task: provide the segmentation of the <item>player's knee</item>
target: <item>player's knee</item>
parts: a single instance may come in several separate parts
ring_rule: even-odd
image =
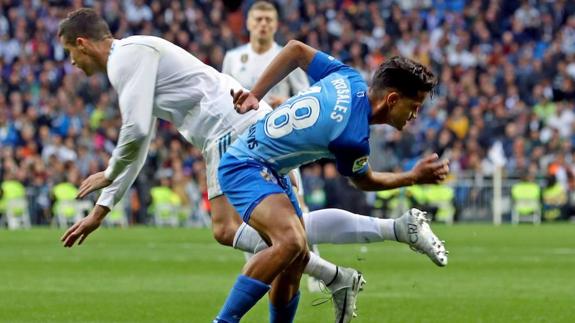
[[[298,256],[295,261],[297,262],[297,266],[301,268],[302,272],[305,267],[309,261],[310,257],[307,242],[304,235],[304,238],[303,242],[304,244],[299,253]]]
[[[301,255],[307,251],[307,246],[305,236],[298,232],[294,230],[290,230],[283,235],[281,241],[279,241],[279,245],[283,250],[288,258],[295,260],[302,256]]]
[[[306,254],[308,250],[307,244],[307,240],[304,232],[303,234],[299,234],[297,239],[298,251],[300,256]]]
[[[212,230],[213,235],[216,241],[221,244],[227,246],[232,246],[236,230],[231,226],[227,225],[224,223],[213,223]]]
[[[237,219],[229,214],[220,210],[213,211],[212,220],[212,232],[214,237],[217,242],[223,245],[228,246],[232,246],[234,240],[235,234],[241,224],[241,219]]]

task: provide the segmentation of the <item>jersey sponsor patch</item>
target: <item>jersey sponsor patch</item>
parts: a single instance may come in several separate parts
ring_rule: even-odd
[[[368,162],[368,156],[364,156],[355,160],[351,171],[356,172],[362,169]]]

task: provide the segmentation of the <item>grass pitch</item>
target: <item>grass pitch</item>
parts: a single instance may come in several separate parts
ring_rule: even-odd
[[[60,230],[44,229],[11,232],[0,229],[0,322],[210,322],[216,315],[244,262],[243,253],[217,245],[208,229],[174,229],[132,228],[128,229],[99,229],[80,247],[65,250],[59,243]],[[451,227],[434,225],[434,229],[441,238],[446,240],[451,260],[447,268],[437,268],[426,256],[413,253],[407,246],[392,242],[363,245],[320,245],[321,256],[341,265],[354,267],[363,271],[368,282],[358,301],[358,317],[355,322],[575,322],[575,225],[518,226],[458,225]],[[333,322],[331,303],[315,307],[310,305],[313,300],[324,295],[310,292],[304,287],[296,322]],[[241,322],[268,322],[267,301],[263,300]]]

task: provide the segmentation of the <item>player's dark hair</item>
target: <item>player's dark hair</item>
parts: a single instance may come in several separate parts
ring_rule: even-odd
[[[98,15],[95,10],[88,8],[82,8],[77,10],[70,12],[65,19],[61,21],[59,25],[58,36],[63,37],[65,42],[71,44],[75,43],[76,38],[82,37],[97,41],[112,37],[109,27],[105,20]]]
[[[437,79],[431,71],[423,65],[412,60],[404,57],[395,56],[383,62],[377,69],[372,77],[371,86],[371,90],[378,92],[389,89],[393,89],[401,94],[411,98],[416,98],[420,92],[432,92],[437,83]]]

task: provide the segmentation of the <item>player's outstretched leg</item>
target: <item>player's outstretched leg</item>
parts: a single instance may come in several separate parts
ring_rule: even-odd
[[[444,267],[447,263],[447,252],[443,244],[432,231],[428,223],[425,212],[413,208],[397,219],[383,219],[365,216],[338,209],[326,209],[314,211],[308,214],[304,214],[304,220],[309,243],[317,244],[328,243],[340,244],[345,243],[358,243],[379,242],[387,240],[408,243],[413,249],[428,255],[434,263]]]
[[[412,208],[395,220],[394,225],[395,234],[398,241],[406,243],[415,251],[426,254],[437,266],[446,266],[448,262],[448,251],[446,251],[444,244],[432,231],[429,225],[429,221],[425,212],[415,208]]]

